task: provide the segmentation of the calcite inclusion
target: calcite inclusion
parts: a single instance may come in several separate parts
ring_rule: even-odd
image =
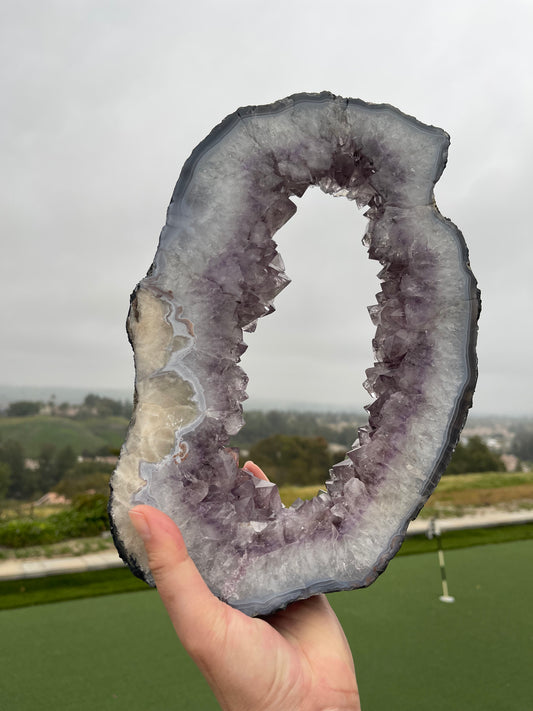
[[[183,168],[173,194],[153,264],[132,295],[128,327],[136,362],[135,412],[112,482],[110,509],[117,548],[135,573],[153,584],[143,547],[131,526],[126,512],[138,502],[154,505],[172,517],[181,528],[189,550],[210,588],[223,600],[251,615],[265,614],[315,592],[357,588],[372,582],[399,548],[409,521],[414,518],[435,486],[452,453],[470,405],[477,374],[475,346],[480,300],[462,233],[436,209],[432,190],[446,163],[449,138],[441,129],[425,125],[388,105],[374,105],[325,93],[299,94],[267,106],[242,108],[226,118],[193,152]],[[276,487],[239,468],[227,442],[243,426],[242,408],[248,378],[237,363],[246,348],[242,331],[254,329],[257,319],[273,311],[273,299],[288,283],[273,235],[296,211],[294,200],[313,184],[367,206],[368,227],[364,240],[371,258],[380,262],[381,291],[369,313],[377,329],[374,341],[375,363],[367,372],[366,387],[376,400],[368,407],[369,425],[360,429],[353,450],[330,471],[325,490],[313,500],[283,508]]]

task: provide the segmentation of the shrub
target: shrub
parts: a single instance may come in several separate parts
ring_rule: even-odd
[[[109,484],[110,472],[101,471],[96,473],[79,474],[72,470],[54,487],[54,491],[65,496],[70,499],[74,499],[79,495],[89,490],[93,490],[95,493],[107,496],[109,489]]]
[[[77,512],[83,515],[87,522],[93,522],[101,527],[102,531],[109,528],[108,507],[108,496],[99,493],[93,494],[82,494],[75,497],[72,503],[72,508]]]
[[[0,545],[12,548],[16,548],[34,545],[42,545],[56,542],[61,539],[57,538],[53,527],[50,525],[48,520],[38,521],[20,519],[16,519],[11,521],[0,524]]]
[[[0,545],[12,548],[18,548],[33,545],[44,545],[74,538],[79,538],[98,535],[109,528],[109,522],[107,512],[107,498],[102,495],[84,495],[76,498],[72,507],[53,515],[42,521],[36,521],[29,519],[17,519],[0,524]]]

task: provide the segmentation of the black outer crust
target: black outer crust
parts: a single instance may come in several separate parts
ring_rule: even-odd
[[[147,580],[144,572],[134,555],[130,554],[120,536],[112,515],[113,499],[114,494],[112,485],[110,481],[110,494],[107,507],[110,524],[110,531],[112,535],[115,546],[120,557],[129,568],[134,575],[154,588],[153,582]],[[131,318],[137,319],[136,297],[139,290],[138,284],[130,296],[130,305],[128,315],[126,322],[126,329],[129,343],[134,353],[134,346],[129,324]],[[135,384],[133,396],[133,414],[126,435],[126,440],[130,429],[134,420],[138,397],[137,389]]]
[[[112,510],[113,494],[112,486],[110,484],[110,495],[108,503],[108,515],[110,523],[110,530],[113,538],[114,544],[120,557],[134,575],[152,587],[156,587],[151,581],[147,580],[144,572],[134,556],[129,553],[122,539],[119,534],[114,522],[111,511]]]
[[[447,467],[457,444],[471,407],[478,374],[476,348],[479,316],[481,309],[481,297],[476,280],[470,269],[469,254],[462,232],[452,223],[471,281],[471,295],[470,299],[472,315],[467,348],[467,365],[469,376],[462,393],[456,404],[455,413],[449,425],[445,445],[425,486],[420,503],[407,519],[403,530],[391,540],[389,548],[384,551],[378,560],[372,574],[361,587],[366,587],[375,581],[401,547],[410,521],[415,519],[436,486]],[[183,195],[193,176],[196,165],[203,155],[227,135],[241,119],[255,115],[272,115],[286,110],[299,103],[324,103],[341,98],[330,92],[325,91],[318,93],[298,93],[266,105],[241,107],[221,121],[194,149],[184,164],[173,192],[169,207]],[[134,575],[154,587],[153,581],[146,579],[146,575],[134,556],[128,551],[115,526],[111,512],[113,500],[113,489],[111,484],[108,508],[111,531],[117,551]],[[388,104],[374,104],[357,99],[343,98],[346,105],[354,104],[363,106],[389,109],[425,129],[434,128]],[[449,138],[446,134],[448,140],[442,151],[433,184],[438,181],[447,163]],[[128,340],[133,349],[133,344],[128,324],[130,318],[134,317],[138,285],[130,296],[130,308],[127,321]],[[135,386],[134,393],[134,413],[137,400],[137,390]],[[153,263],[147,273],[147,277],[153,272]],[[356,589],[343,587],[338,590]],[[283,609],[289,602],[276,609]]]

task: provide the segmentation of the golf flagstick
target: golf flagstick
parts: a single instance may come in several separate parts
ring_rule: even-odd
[[[442,586],[442,594],[438,599],[443,602],[450,603],[455,602],[455,598],[449,595],[446,573],[444,554],[442,546],[441,533],[435,518],[432,518],[429,523],[427,534],[429,540],[435,537],[437,544],[438,557],[441,574]]]

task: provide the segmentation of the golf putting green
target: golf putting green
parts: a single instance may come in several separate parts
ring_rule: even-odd
[[[448,582],[456,603],[449,605],[438,602],[442,590],[436,553],[395,558],[384,575],[369,589],[329,595],[331,602],[342,623],[353,650],[364,711],[449,711],[456,708],[472,711],[523,711],[531,705],[531,635],[533,612],[531,604],[533,540],[446,551]],[[137,592],[0,611],[1,662],[0,692],[3,708],[28,711],[40,708],[61,711],[151,710],[214,711],[219,707],[205,682],[178,642],[155,591]]]

